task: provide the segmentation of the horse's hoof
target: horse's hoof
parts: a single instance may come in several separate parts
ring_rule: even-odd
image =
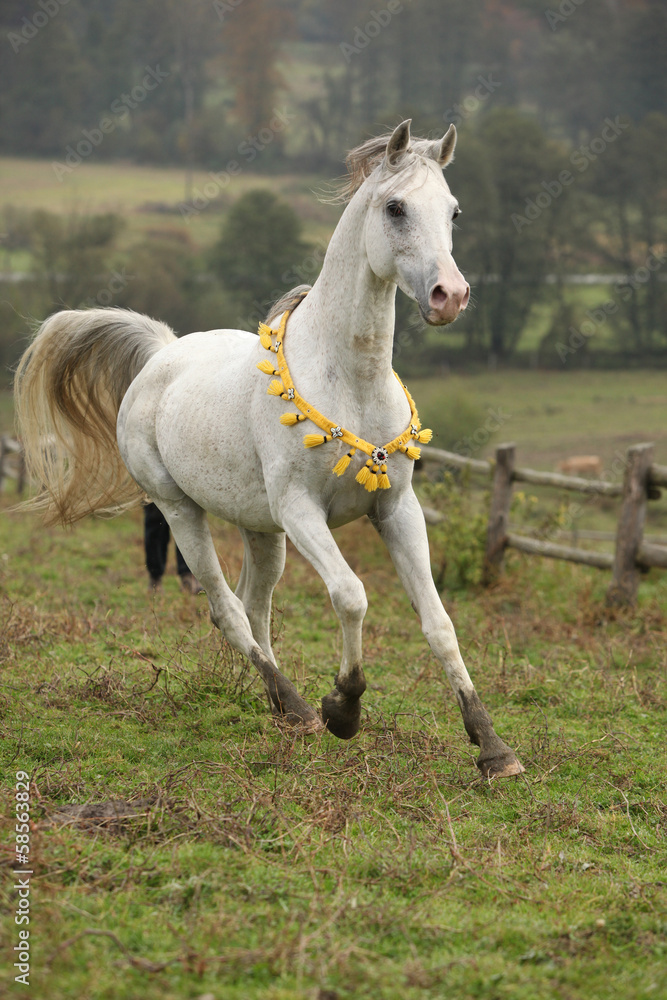
[[[300,725],[296,727],[298,733],[302,735],[311,735],[325,731],[325,725],[318,715],[315,714],[311,720],[302,722]]]
[[[325,728],[314,709],[300,696],[292,683],[269,661],[258,646],[250,652],[249,657],[259,672],[265,684],[272,713],[280,722],[301,733],[313,733]]]
[[[271,701],[271,710],[274,717],[279,723],[289,728],[291,732],[302,735],[309,735],[324,730],[324,724],[315,711],[300,697],[296,696],[290,699],[290,704],[277,706]]]
[[[204,593],[204,589],[195,576],[191,572],[187,572],[180,575],[181,587],[187,594],[194,596]]]
[[[495,756],[489,759],[480,755],[477,761],[477,766],[485,778],[503,778],[518,775],[526,770],[510,749],[506,748],[507,752],[499,756]]]
[[[348,699],[335,688],[333,691],[322,699],[322,718],[327,729],[338,738],[347,740],[355,736],[359,730],[361,717],[361,702],[359,698]]]
[[[324,731],[325,725],[316,713],[308,707],[308,713],[304,713],[298,714],[294,712],[283,713],[272,705],[272,714],[278,724],[285,729],[289,729],[291,734],[305,736],[312,735]]]

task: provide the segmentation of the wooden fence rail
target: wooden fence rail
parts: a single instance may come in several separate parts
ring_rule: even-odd
[[[653,462],[654,445],[650,443],[639,444],[628,448],[623,482],[592,480],[518,467],[515,463],[515,444],[509,443],[497,447],[494,461],[484,461],[429,447],[422,449],[423,462],[465,469],[492,477],[483,579],[487,585],[495,581],[502,571],[506,548],[513,548],[528,554],[570,561],[603,569],[612,569],[613,575],[606,597],[610,604],[624,605],[635,603],[641,573],[652,567],[667,568],[667,548],[644,538],[643,532],[648,501],[660,498],[659,486],[667,486],[667,467]],[[621,498],[621,507],[615,535],[615,553],[605,553],[559,544],[549,539],[538,539],[519,534],[510,529],[509,516],[515,481],[575,491],[586,494]],[[435,523],[440,519],[438,512],[425,509],[426,522]]]
[[[612,581],[607,594],[608,603],[621,605],[635,603],[641,573],[652,567],[667,569],[667,547],[645,538],[643,532],[648,501],[660,498],[659,486],[667,487],[667,466],[653,463],[654,446],[650,443],[638,444],[628,449],[623,483],[586,479],[524,468],[515,466],[515,444],[509,443],[497,447],[494,461],[475,459],[441,449],[426,447],[422,449],[422,462],[463,469],[492,478],[491,495],[483,579],[486,584],[493,583],[502,571],[505,551],[509,547],[528,554],[570,561],[613,571]],[[586,494],[621,498],[621,508],[615,536],[602,532],[581,532],[581,537],[615,537],[614,553],[598,552],[522,535],[510,529],[509,516],[515,482],[554,487]],[[22,493],[26,484],[25,461],[20,443],[3,434],[0,438],[0,492],[6,478],[16,479],[18,494]],[[443,518],[439,512],[424,508],[427,523],[437,523]]]

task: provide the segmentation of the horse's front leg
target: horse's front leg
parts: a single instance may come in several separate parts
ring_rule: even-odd
[[[344,739],[352,738],[358,731],[361,717],[361,697],[366,687],[362,666],[362,649],[361,644],[362,624],[367,608],[364,586],[345,561],[327,525],[324,513],[316,504],[306,498],[300,498],[295,502],[290,503],[287,515],[282,516],[282,524],[292,542],[302,555],[312,564],[327,586],[334,610],[341,624],[343,637],[342,659],[333,690],[322,699],[322,717],[329,730],[338,737]]]
[[[480,747],[481,752],[477,761],[478,767],[486,777],[504,777],[519,774],[524,770],[513,751],[495,733],[491,719],[473,685],[460,653],[453,625],[443,606],[432,578],[427,534],[422,510],[411,487],[397,501],[388,496],[384,508],[371,520],[387,546],[400,578],[420,619],[424,634],[434,654],[443,667],[458,700],[466,730],[472,743]]]

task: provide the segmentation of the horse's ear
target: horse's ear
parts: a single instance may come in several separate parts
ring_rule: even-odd
[[[433,157],[443,169],[453,158],[455,148],[457,139],[457,132],[455,127],[452,123],[441,141],[433,143],[432,152]]]
[[[388,163],[393,167],[406,151],[410,142],[410,127],[412,119],[408,119],[398,125],[392,134],[387,145],[386,152],[386,158]]]

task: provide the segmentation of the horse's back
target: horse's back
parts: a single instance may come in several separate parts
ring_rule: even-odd
[[[193,333],[178,339],[155,354],[141,371],[130,387],[123,403],[124,408],[131,406],[141,397],[146,401],[148,397],[157,396],[163,404],[164,393],[176,385],[184,401],[197,386],[203,387],[210,384],[218,390],[227,380],[236,385],[239,377],[252,371],[249,355],[258,342],[257,336],[244,331],[230,329]]]
[[[259,344],[257,335],[237,329],[222,329],[202,332],[195,332],[179,338],[153,356],[151,360],[142,373],[149,377],[158,377],[167,370],[181,374],[188,369],[194,370],[203,365],[207,366],[214,365],[219,372],[227,366],[237,366],[247,362],[248,355]]]

